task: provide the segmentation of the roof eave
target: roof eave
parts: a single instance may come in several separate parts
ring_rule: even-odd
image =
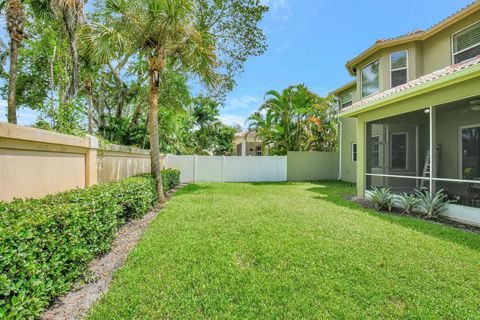
[[[472,67],[455,73],[442,78],[436,79],[418,86],[378,100],[354,109],[339,113],[339,117],[355,117],[363,113],[394,103],[407,99],[452,85],[458,83],[466,81],[480,76],[480,65],[476,65]]]
[[[330,95],[337,95],[342,92],[355,86],[356,86],[356,80],[352,80],[352,81],[346,84],[341,87],[338,88],[331,92],[330,91]]]
[[[426,31],[425,32],[411,35],[397,39],[393,39],[388,41],[380,42],[375,44],[354,58],[347,62],[346,67],[350,75],[354,76],[353,67],[370,55],[382,49],[414,41],[422,41],[441,31],[464,18],[469,15],[480,9],[480,1],[478,1],[473,3],[459,12],[439,23]]]

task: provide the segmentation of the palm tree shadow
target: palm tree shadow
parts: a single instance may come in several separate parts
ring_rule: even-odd
[[[362,212],[376,218],[410,229],[441,240],[451,242],[459,245],[464,246],[476,251],[480,251],[480,235],[474,232],[470,232],[462,229],[413,217],[379,212],[372,209],[366,208],[359,203],[347,199],[347,196],[352,196],[350,184],[339,182],[316,182],[317,186],[306,190],[316,194],[315,199],[327,201],[339,206]]]
[[[190,194],[191,194],[205,190],[211,189],[212,187],[213,186],[205,185],[193,184],[189,184],[187,185],[175,192],[175,196]]]

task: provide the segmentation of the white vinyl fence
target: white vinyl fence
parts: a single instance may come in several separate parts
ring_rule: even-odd
[[[245,157],[223,156],[182,156],[166,155],[164,162],[164,168],[169,169],[177,169],[181,171],[181,183],[194,182],[278,182],[287,181],[287,157]]]

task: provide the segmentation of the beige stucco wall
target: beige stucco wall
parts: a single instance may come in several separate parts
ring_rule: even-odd
[[[43,130],[3,123],[0,123],[0,201],[8,201],[14,198],[36,198],[76,188],[82,188],[99,183],[118,181],[124,178],[142,173],[150,172],[150,158],[149,151],[124,146],[106,145],[99,149],[97,138],[88,136],[84,138],[65,135]]]
[[[113,145],[105,145],[107,146],[102,146],[98,152],[97,162],[98,178],[98,183],[114,182],[131,176],[150,172],[150,154],[148,150],[145,150],[129,147]]]
[[[75,137],[41,130],[8,124],[0,123],[0,200],[7,201],[16,198],[35,198],[75,188],[81,188],[90,184],[92,179],[96,179],[96,173],[88,177],[87,170],[88,162],[87,151],[91,150],[90,156],[96,156],[96,139]]]
[[[330,180],[336,180],[338,177],[338,153],[334,152],[288,152],[287,159],[287,177],[288,181],[307,181]]]

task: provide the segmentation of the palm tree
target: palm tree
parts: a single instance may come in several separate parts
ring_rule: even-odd
[[[6,4],[7,28],[10,38],[10,64],[9,73],[8,96],[8,122],[16,124],[17,123],[16,108],[16,82],[18,58],[18,50],[21,43],[24,39],[24,34],[25,14],[23,5],[20,0],[9,0]]]
[[[331,97],[322,98],[312,92],[305,85],[298,85],[289,87],[281,92],[273,90],[267,92],[265,96],[265,101],[260,107],[258,111],[248,118],[249,126],[249,130],[257,132],[257,135],[263,139],[265,144],[274,154],[285,154],[289,151],[334,151],[336,147],[337,123]]]
[[[72,99],[76,94],[79,87],[79,81],[80,65],[77,44],[77,33],[79,28],[83,22],[83,11],[87,0],[43,0],[46,1],[51,1],[52,9],[59,15],[62,20],[69,39],[69,46],[72,62],[71,80],[69,85],[66,99]]]
[[[160,156],[158,130],[158,94],[164,71],[167,64],[175,64],[198,75],[208,84],[212,84],[218,79],[215,69],[218,65],[215,53],[215,40],[205,25],[197,21],[194,12],[194,2],[190,0],[108,0],[104,5],[103,10],[104,24],[94,24],[85,28],[81,35],[85,54],[95,55],[97,59],[106,63],[117,51],[124,52],[132,52],[144,56],[148,66],[149,88],[148,100],[149,104],[149,124],[152,174],[156,178],[159,202],[165,201],[160,170]]]

